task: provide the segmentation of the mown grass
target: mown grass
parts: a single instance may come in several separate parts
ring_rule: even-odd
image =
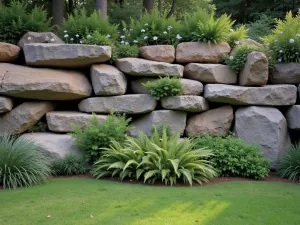
[[[300,210],[299,206],[300,190],[300,185],[284,183],[248,181],[223,183],[210,186],[199,187],[177,187],[149,186],[137,184],[130,184],[111,181],[77,178],[51,180],[47,183],[29,188],[12,191],[0,190],[0,224],[7,225],[37,224],[82,225],[88,224],[107,225],[204,225],[300,225]]]

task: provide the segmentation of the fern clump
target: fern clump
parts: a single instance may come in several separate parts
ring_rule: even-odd
[[[126,178],[134,179],[138,180],[142,179],[146,183],[154,183],[160,181],[168,185],[176,184],[178,181],[182,181],[191,185],[195,182],[201,184],[208,181],[217,175],[212,163],[206,159],[212,156],[211,151],[203,148],[195,149],[190,139],[188,139],[178,142],[179,135],[172,135],[169,139],[165,128],[161,136],[156,129],[151,138],[147,137],[144,133],[141,133],[138,138],[127,137],[127,139],[124,144],[122,144],[116,141],[112,141],[111,147],[103,149],[103,156],[93,166],[92,174],[97,178],[112,176],[117,176],[122,180]]]
[[[227,38],[227,41],[230,46],[233,47],[239,44],[239,41],[247,38],[247,30],[245,26],[243,25],[236,29],[231,29]]]

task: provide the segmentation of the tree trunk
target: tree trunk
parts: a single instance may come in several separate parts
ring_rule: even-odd
[[[69,14],[72,14],[73,12],[74,7],[74,3],[73,0],[69,0],[68,3],[69,3],[68,7],[69,11]]]
[[[63,22],[64,14],[64,10],[65,2],[61,0],[52,0],[52,8],[51,6],[52,12],[52,25],[59,25]]]
[[[160,14],[161,17],[162,15],[162,0],[158,0],[158,10]]]
[[[96,0],[96,10],[100,12],[103,19],[105,19],[107,16],[107,0]]]
[[[166,18],[170,18],[174,13],[176,9],[176,0],[173,0],[171,8]]]
[[[143,7],[145,12],[151,13],[154,7],[154,0],[143,0]]]

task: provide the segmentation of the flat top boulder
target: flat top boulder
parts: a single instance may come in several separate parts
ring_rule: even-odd
[[[189,112],[202,112],[208,110],[209,108],[208,101],[207,103],[206,99],[200,96],[184,95],[182,96],[175,96],[165,97],[161,99],[161,105],[164,109],[168,109],[184,111]]]
[[[14,62],[18,59],[19,55],[21,49],[17,46],[9,43],[0,42],[0,62]]]
[[[35,68],[3,63],[0,63],[0,93],[4,95],[15,97],[42,100],[74,100],[89,97],[92,91],[92,88],[87,78],[82,73],[75,71],[59,70],[55,69]]]
[[[282,64],[275,64],[273,69],[271,73],[270,72],[270,77],[271,83],[278,84],[296,84],[300,83],[300,63],[284,63]]]
[[[146,46],[140,47],[139,51],[140,55],[142,58],[154,61],[171,63],[174,62],[175,58],[175,47],[171,45],[154,45],[150,46]]]
[[[63,41],[57,36],[53,33],[51,32],[27,32],[27,33],[23,35],[23,36],[18,43],[18,46],[23,49],[23,48],[25,44],[36,43],[45,43],[60,44],[64,44],[65,42]]]
[[[167,76],[178,77],[182,77],[184,68],[182,65],[171,64],[163,62],[156,62],[148,60],[136,58],[123,58],[117,60],[116,63],[117,68],[123,72],[130,75],[137,76],[160,77]]]
[[[93,64],[100,63],[108,61],[111,57],[111,47],[107,46],[88,45],[76,44],[55,44],[36,43],[32,44],[25,44],[23,49],[27,65],[38,66],[43,67],[47,66],[49,67],[53,67],[74,68],[87,67]]]

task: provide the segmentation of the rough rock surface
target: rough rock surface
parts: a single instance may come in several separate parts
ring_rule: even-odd
[[[277,160],[280,154],[281,154],[287,150],[291,143],[288,131],[286,119],[278,109],[269,107],[261,107],[253,106],[251,107],[246,107],[238,109],[235,114],[235,126],[234,130],[238,137],[244,140],[250,144],[256,144],[261,146],[261,150],[267,158],[271,160],[272,164],[272,168],[276,168]]]
[[[27,65],[43,67],[47,66],[50,67],[76,68],[83,67],[87,67],[93,64],[104,62],[108,61],[111,57],[111,47],[107,46],[86,45],[78,44],[51,44],[38,43],[34,44],[25,44],[24,48],[23,48]]]
[[[21,138],[25,140],[34,142],[38,147],[41,152],[48,158],[52,160],[63,158],[67,155],[70,154],[78,156],[82,158],[83,160],[83,153],[84,152],[80,151],[78,147],[74,145],[74,140],[70,135],[66,134],[57,134],[45,132],[40,133],[36,132],[38,133],[28,133],[21,135]]]
[[[63,132],[65,133],[74,131],[74,125],[75,125],[81,128],[85,127],[90,119],[91,119],[93,115],[79,112],[67,111],[51,111],[53,112],[48,112],[46,115],[47,122],[49,130],[53,131],[54,132]],[[105,115],[96,115],[96,117],[100,123],[102,123],[106,120],[107,116]]]
[[[108,97],[99,97],[89,98],[84,100],[79,103],[79,110],[83,112],[109,113],[112,112],[131,114],[136,114],[149,112],[154,110],[157,104],[156,100],[150,95],[146,94],[133,94],[131,95],[114,96]]]
[[[243,87],[230,85],[218,84],[207,84],[205,87],[204,96],[208,101],[221,103],[225,103],[235,105],[254,105],[277,106],[284,106],[291,105],[295,104],[297,97],[297,88],[293,85],[268,85],[261,87]]]
[[[60,44],[64,44],[65,42],[63,41],[57,36],[53,33],[51,32],[27,32],[20,40],[17,45],[21,48],[23,48],[25,44],[36,43],[45,43]]]
[[[270,77],[271,83],[278,84],[295,84],[300,83],[300,63],[284,63],[282,64],[278,64],[274,65],[273,71],[270,73]]]
[[[202,112],[208,110],[209,108],[208,101],[207,103],[206,99],[200,96],[184,95],[186,96],[175,96],[165,97],[161,99],[161,106],[165,109],[177,110],[189,112]]]
[[[22,133],[26,131],[34,125],[48,112],[54,110],[54,105],[50,102],[26,102],[18,106],[11,111],[7,113],[0,116],[0,133],[3,132],[9,133],[18,134]]]
[[[116,68],[114,66],[102,64],[98,64],[100,65],[93,65],[91,68],[91,77],[93,89],[96,95],[121,95],[125,94],[127,87],[127,80],[124,74]]]
[[[268,78],[268,60],[264,53],[258,52],[253,52],[249,54],[248,53],[247,61],[242,71],[240,72],[239,77],[239,85],[246,86],[264,85],[267,84]]]
[[[172,64],[163,62],[156,62],[148,60],[135,58],[124,58],[116,60],[116,64],[117,68],[123,72],[127,74],[135,76],[158,77],[168,76],[181,77],[183,76],[183,71],[184,67],[181,65]]]
[[[232,69],[225,65],[219,64],[206,64],[194,63],[190,63],[185,66],[184,73],[184,77],[200,81],[206,83],[216,83],[231,84],[235,84],[237,81],[237,76],[236,72],[232,70]]]
[[[183,89],[182,95],[201,95],[203,91],[203,85],[201,82],[193,80],[187,79],[182,79],[184,78],[180,79],[181,83],[182,83]],[[141,79],[132,80],[131,83],[131,89],[133,93],[138,94],[148,94],[147,88],[143,84],[147,83],[149,81],[153,81],[158,80],[155,78],[139,78]]]
[[[209,45],[208,43],[190,42],[184,42],[186,43],[181,43],[177,46],[176,51],[176,62],[181,63],[190,63],[194,62],[203,63],[219,63],[223,60],[224,56],[228,55],[230,53],[231,49],[229,45],[230,44],[225,43],[213,44]]]
[[[140,132],[143,132],[149,136],[151,135],[151,129],[154,127],[158,127],[163,125],[167,125],[171,128],[173,133],[178,133],[183,134],[186,124],[186,118],[187,114],[186,112],[167,110],[158,110],[147,114],[137,119],[131,123],[132,129],[130,129],[129,134],[131,136],[138,136]]]
[[[294,105],[288,109],[286,113],[286,117],[288,124],[289,129],[298,130],[300,130],[300,105]]]
[[[88,80],[82,72],[61,70],[40,68],[34,68],[4,63],[0,63],[0,93],[4,95],[15,97],[42,100],[70,100],[81,99],[90,96],[92,88]]]
[[[229,132],[232,124],[233,118],[233,108],[230,106],[225,106],[218,108],[214,109],[198,114],[195,115],[188,119],[187,124],[186,130],[186,134],[189,136],[224,136],[228,135]]]
[[[11,98],[7,98],[7,97],[0,96],[0,113],[4,113],[12,110],[13,106],[13,102]]]
[[[12,44],[1,42],[0,43],[0,62],[14,62],[18,59],[19,55],[21,49],[17,46]]]
[[[170,63],[174,62],[175,58],[175,47],[171,45],[154,45],[150,46],[146,46],[140,47],[139,52],[141,57],[145,59],[153,61]]]

